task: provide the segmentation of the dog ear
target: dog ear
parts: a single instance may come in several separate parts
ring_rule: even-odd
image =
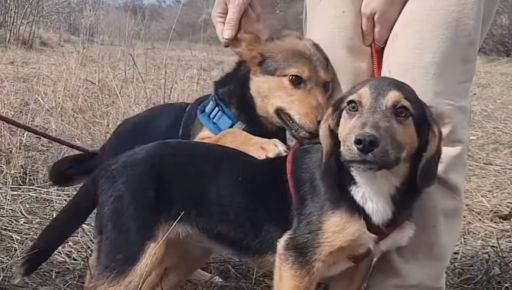
[[[255,66],[261,60],[262,56],[260,52],[263,44],[266,38],[266,34],[262,25],[260,17],[251,9],[247,9],[241,19],[240,28],[236,38],[229,43],[229,47],[242,59]]]
[[[330,93],[328,97],[329,101],[331,99],[335,99],[335,96],[342,94],[343,92],[342,88],[336,73],[332,64],[329,64],[331,73],[333,75],[331,92]]]
[[[339,140],[337,140],[337,132],[336,124],[339,123],[338,120],[340,118],[341,114],[339,106],[339,102],[336,101],[332,104],[324,115],[321,122],[319,130],[319,138],[322,148],[322,156],[323,162],[327,161],[332,155],[335,148],[335,143]]]
[[[423,189],[429,187],[435,183],[437,177],[438,167],[440,160],[442,152],[442,132],[435,119],[432,112],[427,108],[427,114],[429,122],[430,128],[428,136],[428,142],[427,147],[420,161],[417,174],[417,181],[419,188]]]

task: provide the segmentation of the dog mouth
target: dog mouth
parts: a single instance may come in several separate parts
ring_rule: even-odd
[[[315,141],[318,137],[318,133],[308,131],[301,126],[289,113],[284,110],[279,108],[280,109],[276,109],[275,113],[279,120],[283,126],[296,140],[305,141]]]
[[[348,166],[353,168],[364,169],[362,170],[372,171],[387,170],[391,169],[396,166],[398,162],[393,161],[389,160],[383,161],[384,160],[377,161],[379,160],[361,159],[343,159],[342,157],[342,162]]]
[[[373,161],[367,160],[357,160],[349,159],[345,159],[341,161],[351,167],[353,167],[364,168],[370,170],[374,169],[375,170],[379,168],[380,166],[379,164]]]

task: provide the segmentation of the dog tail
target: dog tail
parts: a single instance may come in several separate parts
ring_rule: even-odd
[[[100,160],[99,153],[95,151],[96,152],[83,153],[67,156],[59,160],[52,165],[49,172],[49,178],[52,183],[57,186],[64,187],[75,185],[79,183],[93,173],[100,164]]]
[[[97,200],[96,187],[90,179],[88,182],[84,183],[75,195],[71,199],[50,222],[39,235],[35,241],[30,247],[23,258],[21,263],[17,270],[17,279],[21,280],[23,277],[28,276],[38,269],[56,250],[62,244],[84,223],[97,206]]]

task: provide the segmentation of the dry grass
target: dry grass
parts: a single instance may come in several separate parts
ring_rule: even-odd
[[[192,99],[210,91],[212,81],[229,69],[233,62],[233,57],[221,49],[182,44],[174,46],[166,53],[165,49],[158,47],[130,50],[119,47],[92,47],[84,51],[69,47],[41,51],[0,50],[0,112],[49,132],[92,148],[98,146],[122,119],[146,108],[159,103]],[[474,91],[474,105],[464,231],[449,270],[448,279],[449,289],[510,289],[512,285],[512,194],[510,188],[512,177],[512,118],[509,113],[512,103],[512,60],[487,58],[480,61]],[[53,215],[60,209],[75,189],[60,189],[49,186],[46,176],[46,169],[49,164],[72,151],[0,123],[0,260],[0,289],[18,289],[9,283],[13,267],[28,244]],[[28,285],[23,289],[78,289],[92,241],[92,225],[87,223],[56,255],[28,280]],[[243,262],[216,257],[205,269],[221,276],[227,283],[218,289],[268,289],[269,275]],[[197,289],[197,285],[188,285],[188,289]],[[212,289],[211,284],[203,289]]]
[[[452,289],[512,289],[512,144],[512,117],[509,112],[512,107],[512,59],[488,58],[480,58],[473,90],[472,131],[470,139],[469,166],[468,170],[464,220],[464,227],[460,241],[452,260],[448,273],[448,282]]]

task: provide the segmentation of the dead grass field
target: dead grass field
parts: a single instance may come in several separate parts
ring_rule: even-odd
[[[232,66],[234,58],[224,50],[213,47],[182,44],[173,46],[167,52],[165,48],[140,48],[131,50],[119,47],[92,47],[83,51],[72,47],[33,51],[0,49],[0,112],[49,132],[92,148],[99,146],[122,119],[158,103],[192,99],[210,91],[211,82]],[[512,59],[481,58],[471,96],[474,100],[464,229],[447,276],[449,289],[512,289],[512,283],[512,125]],[[38,271],[28,281],[27,285],[21,288],[10,284],[12,269],[17,263],[22,252],[73,193],[76,188],[60,189],[50,186],[47,180],[47,166],[72,151],[0,123],[0,289],[79,289],[92,240],[92,224],[87,224]],[[205,268],[228,281],[218,289],[267,289],[270,276],[242,262],[217,257]],[[187,289],[198,289],[196,285],[189,285]],[[212,285],[200,289],[213,289]]]

